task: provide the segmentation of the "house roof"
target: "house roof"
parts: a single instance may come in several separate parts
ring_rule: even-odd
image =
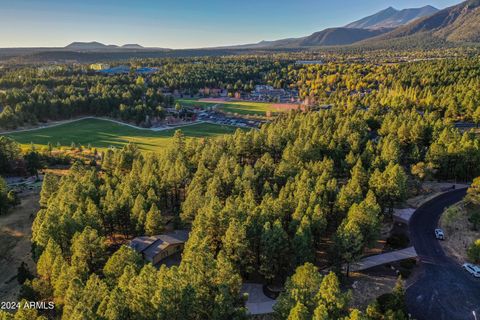
[[[169,233],[153,236],[145,236],[134,238],[131,242],[129,246],[138,252],[143,254],[147,260],[152,261],[155,256],[170,245],[179,244],[185,243],[188,239],[189,231],[185,230],[176,230]]]

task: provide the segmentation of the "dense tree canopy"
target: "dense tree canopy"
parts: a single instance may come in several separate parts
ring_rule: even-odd
[[[479,157],[478,140],[470,133],[461,134],[433,113],[420,114],[410,110],[398,113],[398,127],[419,126],[418,135],[401,136],[384,124],[393,121],[392,116],[370,110],[344,111],[327,110],[318,112],[293,112],[258,130],[242,131],[216,139],[186,140],[181,132],[176,133],[172,147],[160,154],[141,154],[133,144],[121,150],[108,150],[98,168],[75,162],[68,175],[58,180],[47,175],[42,192],[42,207],[33,224],[33,240],[38,261],[38,277],[27,283],[40,298],[53,298],[62,307],[64,318],[92,314],[110,319],[124,318],[149,319],[155,313],[161,319],[171,319],[181,314],[184,319],[242,319],[245,310],[240,291],[242,279],[261,276],[268,283],[282,283],[297,269],[298,277],[317,282],[306,287],[305,298],[283,298],[277,309],[282,318],[331,317],[347,316],[346,299],[334,274],[315,280],[315,252],[325,240],[335,244],[335,253],[330,257],[333,264],[354,262],[377,239],[380,222],[394,205],[405,198],[411,166],[426,161],[438,174],[452,177],[456,174],[469,178],[479,170],[466,159]],[[165,217],[174,217],[192,229],[179,267],[154,269],[151,265],[143,265],[137,255],[124,246],[111,256],[107,253],[118,238],[161,233],[164,227]],[[446,142],[462,152],[455,163],[458,172],[447,169],[450,164],[437,146]],[[286,287],[296,286],[296,275]],[[81,292],[97,292],[85,298]],[[411,149],[413,145],[422,147],[417,151]],[[81,299],[90,299],[88,305]]]
[[[174,101],[162,92],[178,90],[179,94],[194,93],[205,87],[220,87],[231,91],[252,89],[254,84],[267,83],[279,88],[298,89],[302,98],[333,107],[288,112],[257,130],[243,131],[214,139],[188,139],[178,130],[170,147],[159,153],[142,153],[131,143],[121,150],[109,149],[95,163],[75,162],[67,175],[59,178],[46,174],[42,188],[39,211],[33,224],[33,250],[37,265],[37,277],[25,282],[24,291],[37,300],[55,300],[59,317],[66,319],[240,319],[246,318],[245,299],[240,293],[243,280],[259,279],[268,284],[286,284],[275,311],[279,319],[404,319],[403,290],[399,284],[394,292],[375,303],[364,312],[348,309],[349,294],[342,291],[339,278],[333,273],[322,276],[315,265],[319,249],[328,244],[330,265],[337,267],[354,262],[377,240],[381,221],[389,218],[395,205],[405,200],[410,186],[429,177],[441,179],[470,180],[480,175],[480,143],[474,131],[458,130],[451,121],[461,119],[478,121],[479,59],[459,59],[390,64],[358,62],[303,65],[286,58],[261,59],[250,57],[236,57],[168,59],[148,62],[149,66],[162,63],[159,72],[149,76],[127,75],[103,76],[75,67],[44,73],[32,68],[2,70],[0,81],[1,127],[13,127],[28,122],[65,118],[82,114],[107,115],[141,123],[149,116],[161,117],[163,106],[174,107]],[[179,266],[155,268],[124,244],[132,237],[162,233],[168,220],[191,231]],[[0,137],[0,161],[6,166],[15,164],[19,149],[13,141]],[[36,172],[39,155],[31,149],[25,159],[32,174]],[[469,192],[470,201],[478,201],[478,180]],[[0,201],[4,201],[5,188],[0,180]]]
[[[152,74],[140,76],[135,73],[105,76],[79,67],[64,66],[52,70],[30,67],[11,67],[0,72],[0,127],[13,128],[28,123],[86,115],[109,116],[148,126],[151,118],[165,118],[165,108],[175,106],[171,93],[182,95],[193,95],[205,88],[225,89],[231,94],[238,91],[247,93],[253,90],[256,84],[269,84],[276,88],[293,89],[299,93],[299,99],[308,101],[316,105],[329,105],[350,109],[366,108],[387,111],[391,109],[403,111],[413,109],[423,112],[437,112],[449,120],[455,121],[461,119],[480,124],[480,95],[477,89],[480,84],[479,59],[469,57],[390,63],[377,63],[379,59],[360,61],[353,56],[345,61],[341,55],[329,57],[324,64],[304,65],[295,63],[295,55],[278,54],[273,56],[258,55],[223,57],[162,59],[130,62],[133,71],[138,66],[154,66],[158,70]],[[406,125],[397,128],[402,136],[411,134]],[[385,147],[393,153],[394,146]],[[417,130],[413,134],[422,133]]]

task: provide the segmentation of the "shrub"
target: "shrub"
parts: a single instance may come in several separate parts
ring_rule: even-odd
[[[413,268],[416,264],[416,260],[414,259],[408,259],[406,260],[402,260],[400,263],[400,267],[407,269],[413,269]]]
[[[387,239],[387,244],[390,248],[395,249],[400,249],[404,248],[408,246],[410,241],[409,240],[408,236],[404,234],[394,234]]]
[[[470,260],[476,263],[480,262],[480,239],[478,239],[472,243],[468,249],[467,253]]]

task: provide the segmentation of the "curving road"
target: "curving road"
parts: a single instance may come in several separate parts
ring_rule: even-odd
[[[461,265],[447,256],[434,236],[434,230],[444,209],[449,206],[461,200],[466,195],[466,189],[461,189],[443,194],[429,201],[416,210],[409,223],[411,238],[420,260],[420,267],[406,291],[406,299],[409,311],[414,319],[423,320],[435,319],[436,320],[475,319],[472,311],[476,312],[477,316],[480,320],[480,279],[475,278],[462,269]]]

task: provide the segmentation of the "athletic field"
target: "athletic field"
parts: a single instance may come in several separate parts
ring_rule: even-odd
[[[292,104],[282,104],[262,102],[247,101],[235,100],[225,101],[221,99],[179,99],[178,101],[181,105],[186,106],[205,108],[215,106],[218,110],[230,113],[236,113],[242,115],[249,115],[266,116],[267,112],[276,113],[288,112],[290,110],[298,108],[298,105]]]

